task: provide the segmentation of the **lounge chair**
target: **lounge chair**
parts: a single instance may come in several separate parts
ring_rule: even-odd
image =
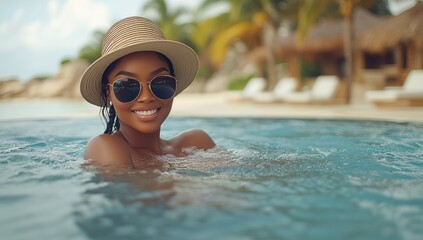
[[[382,90],[371,90],[366,92],[366,99],[377,105],[423,105],[423,69],[419,70],[411,70],[408,74],[403,85],[398,87],[386,87]]]
[[[253,100],[257,102],[261,102],[265,103],[270,102],[274,102],[280,100],[286,95],[293,92],[297,89],[298,85],[298,81],[295,78],[291,77],[284,77],[279,80],[271,92],[260,92],[256,94],[252,97]]]
[[[254,95],[258,93],[263,92],[266,86],[266,81],[264,78],[258,77],[254,77],[250,79],[242,91],[231,91],[229,94],[229,99],[232,100],[247,100],[251,99]]]
[[[337,94],[337,91],[340,84],[340,81],[338,77],[334,75],[324,75],[317,77],[315,81],[310,90],[307,90],[299,92],[295,92],[287,94],[281,98],[284,102],[293,103],[325,103],[330,102],[334,99]]]

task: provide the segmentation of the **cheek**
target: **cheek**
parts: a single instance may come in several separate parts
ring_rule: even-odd
[[[167,116],[169,114],[172,108],[173,104],[173,99],[166,101],[164,104],[165,111],[167,112]]]
[[[116,113],[119,117],[120,118],[124,117],[126,112],[127,113],[129,111],[129,107],[128,104],[125,104],[120,102],[115,99],[117,98],[112,98],[111,101],[115,109]]]

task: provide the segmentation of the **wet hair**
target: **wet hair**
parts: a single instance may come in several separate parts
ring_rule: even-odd
[[[116,68],[120,60],[120,58],[113,62],[107,67],[102,76],[101,83],[101,108],[100,112],[106,124],[106,128],[103,134],[112,134],[120,129],[119,119],[116,113],[114,106],[108,103],[109,101],[108,94],[109,92],[108,77],[112,71]],[[173,64],[166,56],[159,52],[155,52],[159,58],[165,62],[168,66],[170,73],[170,75],[175,76]]]

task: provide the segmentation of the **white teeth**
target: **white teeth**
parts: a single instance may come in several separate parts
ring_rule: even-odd
[[[157,111],[157,109],[151,109],[153,110],[141,111],[135,111],[136,114],[142,116],[147,116],[155,114]]]

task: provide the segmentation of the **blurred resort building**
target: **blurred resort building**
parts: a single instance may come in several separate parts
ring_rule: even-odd
[[[345,36],[345,29],[349,26],[344,18],[336,18],[328,20],[322,20],[312,27],[302,44],[298,43],[294,32],[289,32],[282,22],[281,27],[271,40],[273,49],[269,49],[265,39],[254,48],[237,50],[235,49],[243,44],[232,43],[231,50],[227,51],[225,62],[219,69],[224,74],[214,73],[208,80],[197,79],[190,90],[198,92],[213,92],[227,90],[229,80],[234,72],[239,74],[244,71],[245,63],[249,61],[250,65],[274,67],[277,73],[276,79],[272,82],[267,74],[261,74],[256,69],[254,78],[264,78],[267,86],[259,91],[275,92],[285,89],[282,78],[296,79],[297,83],[288,85],[297,87],[289,89],[296,92],[302,92],[304,99],[314,99],[306,94],[315,94],[319,95],[329,86],[337,92],[335,97],[328,93],[323,93],[334,98],[336,103],[359,102],[366,103],[366,92],[376,90],[382,90],[386,87],[393,86],[403,86],[412,70],[423,69],[423,2],[417,2],[415,6],[395,16],[386,16],[374,15],[367,10],[358,6],[354,8],[352,20],[352,37],[349,41]],[[80,60],[63,64],[61,69],[57,75],[46,79],[34,79],[24,84],[16,80],[0,81],[0,99],[19,97],[41,98],[56,97],[79,98],[79,78],[89,63]],[[420,72],[414,72],[414,78],[422,78],[410,85],[406,91],[412,91],[413,104],[423,104],[423,77]],[[319,69],[314,75],[304,76],[304,62],[317,64]],[[352,42],[352,68],[347,68],[346,41]],[[335,76],[336,82],[328,83],[318,80],[320,76]],[[268,61],[269,50],[275,58],[272,63]],[[392,96],[398,93],[389,92],[391,100],[396,100]],[[203,54],[199,54],[202,62],[208,62],[203,59]],[[300,99],[298,94],[294,99]],[[225,68],[231,72],[225,72]],[[263,34],[262,39],[267,37]]]
[[[412,8],[400,14],[400,15],[385,19],[376,25],[369,31],[359,38],[359,46],[357,66],[357,70],[362,70],[358,76],[367,81],[375,80],[366,76],[372,70],[376,70],[375,74],[376,81],[380,81],[385,85],[402,85],[410,70],[415,69],[423,69],[423,3],[418,3]]]
[[[353,19],[353,40],[354,44],[353,59],[353,86],[363,91],[381,89],[387,86],[402,86],[410,71],[414,69],[423,69],[423,3],[418,3],[413,7],[396,16],[384,17],[374,15],[362,8],[356,8]],[[289,74],[299,79],[301,78],[300,67],[300,59],[305,59],[311,62],[319,62],[321,75],[336,75],[341,78],[345,77],[345,69],[344,32],[345,24],[344,20],[327,20],[319,23],[313,27],[302,45],[298,46],[294,35],[279,39],[277,52],[279,58],[286,59],[288,66]],[[359,97],[363,97],[362,93]]]

